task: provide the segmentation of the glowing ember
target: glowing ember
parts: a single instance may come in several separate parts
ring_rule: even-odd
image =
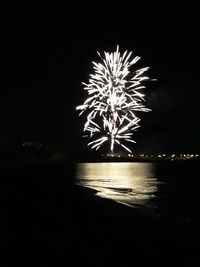
[[[116,52],[112,53],[104,52],[103,56],[98,52],[101,62],[99,63],[93,62],[94,74],[90,74],[89,83],[83,83],[84,88],[89,96],[84,103],[76,108],[81,114],[87,111],[87,118],[83,131],[88,133],[88,137],[92,139],[88,144],[92,148],[98,150],[104,143],[109,142],[110,151],[114,152],[114,145],[119,145],[131,153],[131,150],[126,146],[126,142],[130,142],[135,143],[132,137],[134,132],[139,126],[138,124],[140,120],[136,115],[137,112],[147,112],[151,110],[144,106],[144,95],[141,90],[145,88],[143,82],[150,79],[148,77],[143,75],[149,68],[149,67],[142,68],[131,72],[130,67],[137,63],[140,58],[137,56],[130,60],[132,52],[127,53],[126,50],[121,56],[118,45]]]

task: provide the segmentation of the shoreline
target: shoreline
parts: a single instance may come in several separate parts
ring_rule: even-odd
[[[38,267],[38,262],[47,266],[57,266],[72,261],[73,266],[80,266],[79,261],[88,266],[105,266],[105,262],[111,261],[113,265],[129,266],[131,262],[137,263],[144,267],[153,262],[155,266],[163,266],[160,261],[163,257],[166,258],[166,252],[178,260],[184,252],[191,257],[196,249],[195,242],[199,241],[199,224],[168,214],[163,217],[153,216],[138,209],[131,208],[111,200],[101,198],[94,194],[94,190],[82,187],[74,184],[74,165],[69,162],[64,164],[18,166],[1,170],[1,181],[0,192],[3,205],[1,226],[3,246],[7,263],[10,262],[12,267],[16,263],[21,263],[24,258],[24,253],[28,255],[27,267],[31,264]]]

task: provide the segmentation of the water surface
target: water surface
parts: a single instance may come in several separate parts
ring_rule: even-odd
[[[137,205],[145,207],[153,207],[153,201],[156,197],[156,193],[158,189],[158,182],[155,176],[155,165],[152,163],[120,162],[104,162],[100,163],[78,163],[77,168],[76,180],[79,185],[90,188],[94,189],[98,192],[96,194],[101,197],[113,200],[133,207]]]

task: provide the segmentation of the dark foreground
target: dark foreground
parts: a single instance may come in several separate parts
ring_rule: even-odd
[[[130,208],[123,205],[117,204],[110,200],[101,199],[95,196],[92,191],[74,185],[74,165],[68,162],[64,164],[10,165],[2,165],[0,184],[1,209],[0,218],[1,249],[0,266],[198,266],[200,233],[198,216],[193,220],[189,217],[182,217],[175,214],[155,215],[139,210]]]

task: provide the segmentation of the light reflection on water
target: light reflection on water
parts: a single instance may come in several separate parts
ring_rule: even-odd
[[[122,162],[108,162],[104,163],[78,163],[77,168],[76,180],[79,185],[97,190],[97,195],[101,197],[111,199],[124,204],[134,206],[139,205],[147,207],[151,207],[153,200],[158,189],[158,183],[155,177],[155,167],[153,163],[144,163]]]

